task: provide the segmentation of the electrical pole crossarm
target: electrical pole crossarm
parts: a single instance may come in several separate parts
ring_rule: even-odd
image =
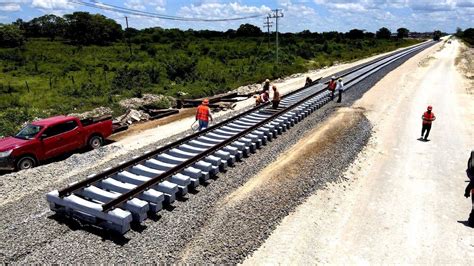
[[[281,9],[276,9],[271,11],[273,11],[273,13],[269,14],[269,18],[275,18],[276,30],[276,64],[278,65],[279,60],[278,59],[279,44],[278,37],[278,24],[279,18],[283,17],[284,15]]]

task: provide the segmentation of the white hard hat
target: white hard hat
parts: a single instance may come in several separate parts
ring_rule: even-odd
[[[271,81],[268,79],[266,79],[265,82],[268,83]]]
[[[331,79],[336,79],[336,77],[334,76],[332,76]]]

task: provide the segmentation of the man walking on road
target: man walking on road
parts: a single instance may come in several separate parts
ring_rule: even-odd
[[[342,78],[339,78],[336,84],[336,90],[338,93],[338,98],[337,102],[340,103],[342,99],[342,95],[344,88],[344,84],[342,80]]]
[[[334,98],[334,94],[336,87],[336,80],[335,76],[332,76],[330,81],[329,82],[328,86],[326,87],[330,92],[330,96],[332,101]]]
[[[471,196],[472,205],[472,209],[468,219],[468,224],[470,227],[474,227],[474,182],[472,178],[471,177],[470,181],[465,190],[465,192],[464,196],[467,198],[469,198]],[[473,174],[474,176],[474,173]]]
[[[208,105],[209,105],[209,101],[208,99],[204,99],[201,105],[198,106],[196,114],[196,121],[198,121],[199,125],[198,131],[200,131],[208,127],[209,121],[213,121],[213,118]]]
[[[432,121],[434,121],[436,118],[433,112],[432,111],[432,106],[428,106],[427,109],[427,110],[422,116],[422,121],[423,119],[422,126],[421,139],[427,141],[431,129]],[[424,134],[425,132],[426,130],[426,135]]]

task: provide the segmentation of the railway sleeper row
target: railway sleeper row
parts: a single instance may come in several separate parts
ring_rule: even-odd
[[[275,110],[267,108],[249,114],[156,156],[147,160],[143,163],[126,168],[115,174],[64,197],[59,197],[59,192],[55,190],[46,195],[50,209],[67,217],[78,219],[97,226],[123,234],[130,230],[131,222],[141,223],[151,214],[155,214],[163,208],[163,204],[172,204],[179,197],[185,196],[189,189],[195,188],[237,162],[250,155],[287,130],[329,101],[329,93],[323,92],[310,100],[279,116],[257,129],[252,131],[209,156],[165,180],[148,189],[134,198],[130,199],[114,209],[104,212],[101,205],[110,201],[133,188],[201,153],[215,145],[221,143],[234,135],[245,130],[271,116]],[[317,90],[313,88],[287,97],[281,101],[280,108],[285,108]]]

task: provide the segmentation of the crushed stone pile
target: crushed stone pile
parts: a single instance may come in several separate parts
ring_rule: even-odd
[[[121,100],[119,103],[119,105],[127,109],[137,109],[143,106],[164,101],[169,101],[171,105],[172,106],[176,104],[175,99],[169,96],[160,95],[152,94],[142,94],[144,95],[140,98],[132,98]]]
[[[81,113],[72,113],[67,115],[72,116],[74,116],[80,118],[78,119],[83,119],[93,117],[98,117],[108,115],[112,115],[113,112],[112,109],[111,109],[107,107],[100,107],[93,109],[93,110]]]
[[[129,109],[126,113],[114,119],[119,122],[124,122],[128,124],[132,124],[132,123],[141,121],[145,121],[150,119],[150,115],[147,113],[143,111],[134,109]]]

